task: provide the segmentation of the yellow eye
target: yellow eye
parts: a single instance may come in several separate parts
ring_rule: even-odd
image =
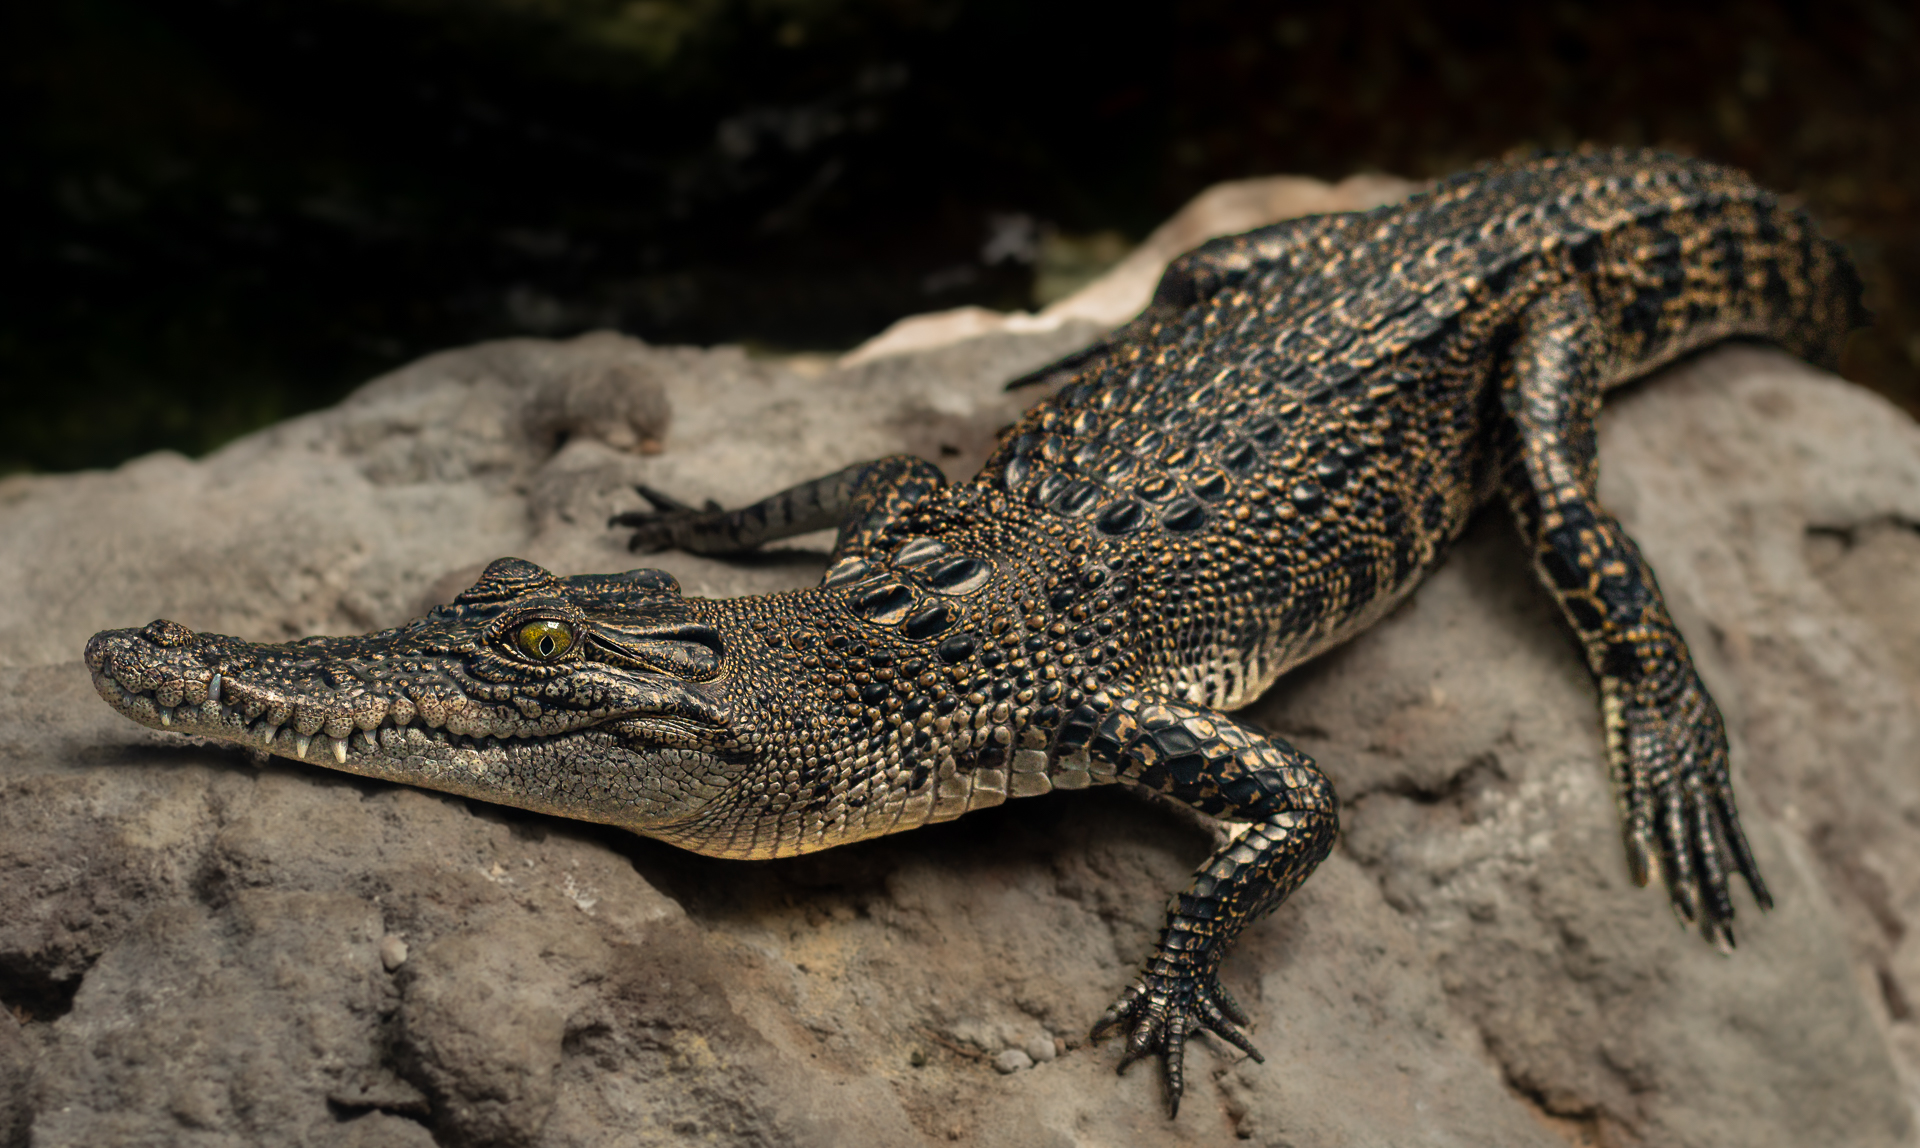
[[[550,661],[561,657],[574,645],[575,637],[572,628],[565,623],[548,619],[537,619],[520,627],[516,635],[517,647],[527,656],[544,661]]]

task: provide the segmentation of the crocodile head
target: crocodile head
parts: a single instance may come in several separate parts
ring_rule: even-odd
[[[313,637],[278,645],[252,643],[159,620],[143,628],[105,631],[90,639],[85,655],[97,691],[120,712],[144,725],[223,740],[326,767],[624,827],[671,841],[701,834],[698,824],[737,787],[746,760],[731,722],[722,637],[669,575],[658,571],[560,578],[529,562],[506,557],[491,564],[475,585],[424,617],[394,629],[354,637]]]

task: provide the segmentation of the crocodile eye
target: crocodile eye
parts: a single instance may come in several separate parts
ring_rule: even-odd
[[[515,640],[518,649],[527,656],[542,661],[552,661],[562,656],[574,645],[575,637],[572,627],[563,622],[547,619],[536,619],[521,626],[516,633]]]

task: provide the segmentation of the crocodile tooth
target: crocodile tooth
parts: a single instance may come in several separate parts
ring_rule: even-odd
[[[170,727],[172,723],[172,718],[173,712],[171,707],[163,706],[156,706],[156,707],[162,727]]]
[[[208,701],[218,703],[221,697],[222,675],[216,672],[212,676],[208,688]]]
[[[347,760],[347,743],[345,739],[340,737],[330,737],[333,755],[337,763],[344,765]]]
[[[273,743],[278,731],[278,726],[262,721],[260,736],[263,745],[270,747]]]
[[[294,748],[296,757],[305,758],[311,742],[311,735],[301,734],[296,732]]]

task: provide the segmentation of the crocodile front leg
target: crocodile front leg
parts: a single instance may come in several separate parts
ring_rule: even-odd
[[[727,511],[711,501],[699,509],[644,485],[635,488],[654,508],[649,511],[629,511],[611,517],[609,527],[633,527],[628,549],[641,553],[672,549],[707,555],[741,554],[768,542],[830,527],[840,530],[835,556],[850,552],[914,504],[945,485],[945,476],[933,464],[912,456],[896,455],[850,466],[832,474],[800,484],[741,509]]]
[[[1601,693],[1608,756],[1632,876],[1642,887],[1649,882],[1655,857],[1677,914],[1717,946],[1733,946],[1730,871],[1741,873],[1762,909],[1773,904],[1740,825],[1729,774],[1727,740],[1720,712],[1706,690],[1639,548],[1594,496],[1597,477],[1594,428],[1600,400],[1597,365],[1605,359],[1592,303],[1578,284],[1570,284],[1535,304],[1514,347],[1509,378],[1502,391],[1508,418],[1502,432],[1509,460],[1502,487],[1522,533],[1533,548],[1536,571],[1577,633]]]
[[[1059,749],[1077,749],[1075,730],[1089,731],[1086,752],[1114,763],[1119,779],[1139,783],[1217,819],[1245,823],[1244,831],[1214,852],[1171,906],[1155,950],[1132,984],[1092,1029],[1095,1040],[1116,1029],[1128,1033],[1120,1069],[1157,1051],[1163,1057],[1171,1114],[1176,1114],[1184,1087],[1183,1049],[1189,1033],[1210,1030],[1259,1061],[1262,1057],[1239,1027],[1248,1023],[1247,1015],[1219,983],[1219,967],[1228,949],[1245,926],[1281,903],[1330,852],[1338,827],[1337,800],[1330,782],[1305,755],[1284,742],[1210,710],[1170,700],[1132,697],[1094,702],[1069,721]]]

